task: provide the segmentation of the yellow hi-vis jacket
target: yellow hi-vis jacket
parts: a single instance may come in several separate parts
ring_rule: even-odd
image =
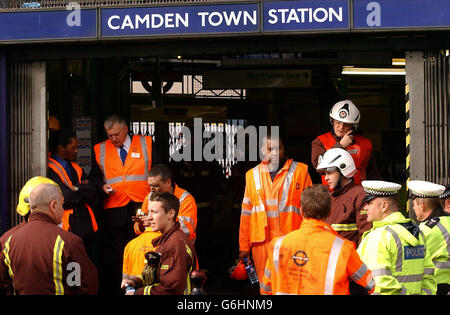
[[[439,218],[434,218],[428,222],[421,223],[420,227],[425,236],[427,246],[430,252],[431,258],[435,267],[435,273],[434,273],[437,284],[441,284],[445,283],[450,284],[450,216],[440,216]]]
[[[434,266],[431,260],[430,252],[425,243],[425,238],[422,232],[416,237],[407,230],[404,225],[412,223],[411,219],[407,219],[399,212],[394,212],[381,221],[374,221],[372,229],[364,233],[362,240],[357,250],[362,260],[372,272],[375,282],[375,291],[373,294],[396,295],[425,294],[431,295],[436,293],[437,286],[434,276]]]

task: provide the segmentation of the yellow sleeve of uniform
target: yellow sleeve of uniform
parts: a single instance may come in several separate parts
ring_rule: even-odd
[[[395,268],[395,264],[397,256],[397,247],[394,240],[389,233],[384,232],[386,231],[375,230],[366,235],[358,248],[358,253],[363,261],[372,272],[373,278],[375,282],[375,291],[371,294],[394,295],[401,295],[403,288],[399,281],[393,276],[392,268]]]
[[[433,262],[432,259],[430,249],[427,243],[425,243],[426,251],[424,261],[424,273],[422,279],[422,287],[421,294],[424,295],[435,295],[437,290],[437,283],[434,274],[435,267]],[[425,238],[423,242],[426,242]]]

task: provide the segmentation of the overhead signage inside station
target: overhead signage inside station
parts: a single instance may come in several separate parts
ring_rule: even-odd
[[[76,39],[97,38],[97,9],[84,9],[76,11],[74,10],[42,11],[4,12],[0,12],[0,41],[35,40],[72,39]]]
[[[257,32],[259,29],[259,20],[258,3],[251,4],[207,5],[139,8],[101,9],[101,37],[156,35],[173,34],[193,34],[216,33],[245,32]]]
[[[403,28],[429,28],[450,27],[450,0],[393,0],[379,0],[375,1],[367,0],[354,0],[353,6],[354,18],[354,29],[381,29],[390,28],[394,29]]]
[[[263,31],[291,31],[314,30],[337,29],[347,29],[350,27],[349,22],[349,9],[348,0],[331,0],[317,1],[312,0],[308,1],[283,1],[263,2]]]

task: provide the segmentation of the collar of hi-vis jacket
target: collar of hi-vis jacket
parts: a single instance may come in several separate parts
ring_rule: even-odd
[[[290,162],[290,165],[285,178],[283,186],[282,195],[278,208],[279,210],[283,210],[286,206],[290,188],[292,181],[298,162],[291,160],[293,159],[288,159],[282,169],[282,171],[286,170]],[[264,195],[262,188],[260,173],[262,164],[255,166],[253,173],[255,185],[256,192],[259,198],[260,205],[261,211],[265,211],[265,202],[262,201],[265,200]],[[262,170],[265,171],[267,170]]]
[[[150,159],[149,157],[149,153],[147,149],[147,144],[145,136],[133,136],[132,141],[130,147],[134,145],[137,137],[139,138],[140,145],[145,163],[145,170],[143,175],[125,175],[125,181],[147,181],[149,172],[148,164]],[[107,145],[115,147],[114,153],[117,153],[116,147],[114,145],[110,140],[106,140],[100,144],[99,161],[100,167],[105,175],[108,174],[105,172],[106,150]],[[110,185],[122,182],[123,180],[123,176],[117,176],[119,177],[107,178],[105,179],[105,183]]]

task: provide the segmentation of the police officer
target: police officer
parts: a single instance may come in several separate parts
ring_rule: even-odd
[[[366,193],[364,208],[367,212],[367,220],[373,223],[373,228],[364,234],[361,242],[357,250],[363,261],[373,273],[376,285],[374,294],[395,295],[425,294],[430,295],[436,293],[436,281],[434,277],[434,267],[429,252],[425,247],[425,239],[419,228],[411,219],[407,219],[398,210],[398,192],[402,186],[398,184],[389,182],[368,180],[361,183]]]
[[[437,295],[447,295],[450,289],[450,215],[443,210],[438,197],[446,190],[444,186],[425,181],[415,180],[408,183],[408,187],[413,204],[413,209],[420,224],[420,228],[425,235],[427,247],[430,252],[435,268],[435,276],[437,284]]]
[[[439,197],[441,201],[441,205],[442,205],[444,211],[450,214],[450,185],[446,185],[446,189]]]

